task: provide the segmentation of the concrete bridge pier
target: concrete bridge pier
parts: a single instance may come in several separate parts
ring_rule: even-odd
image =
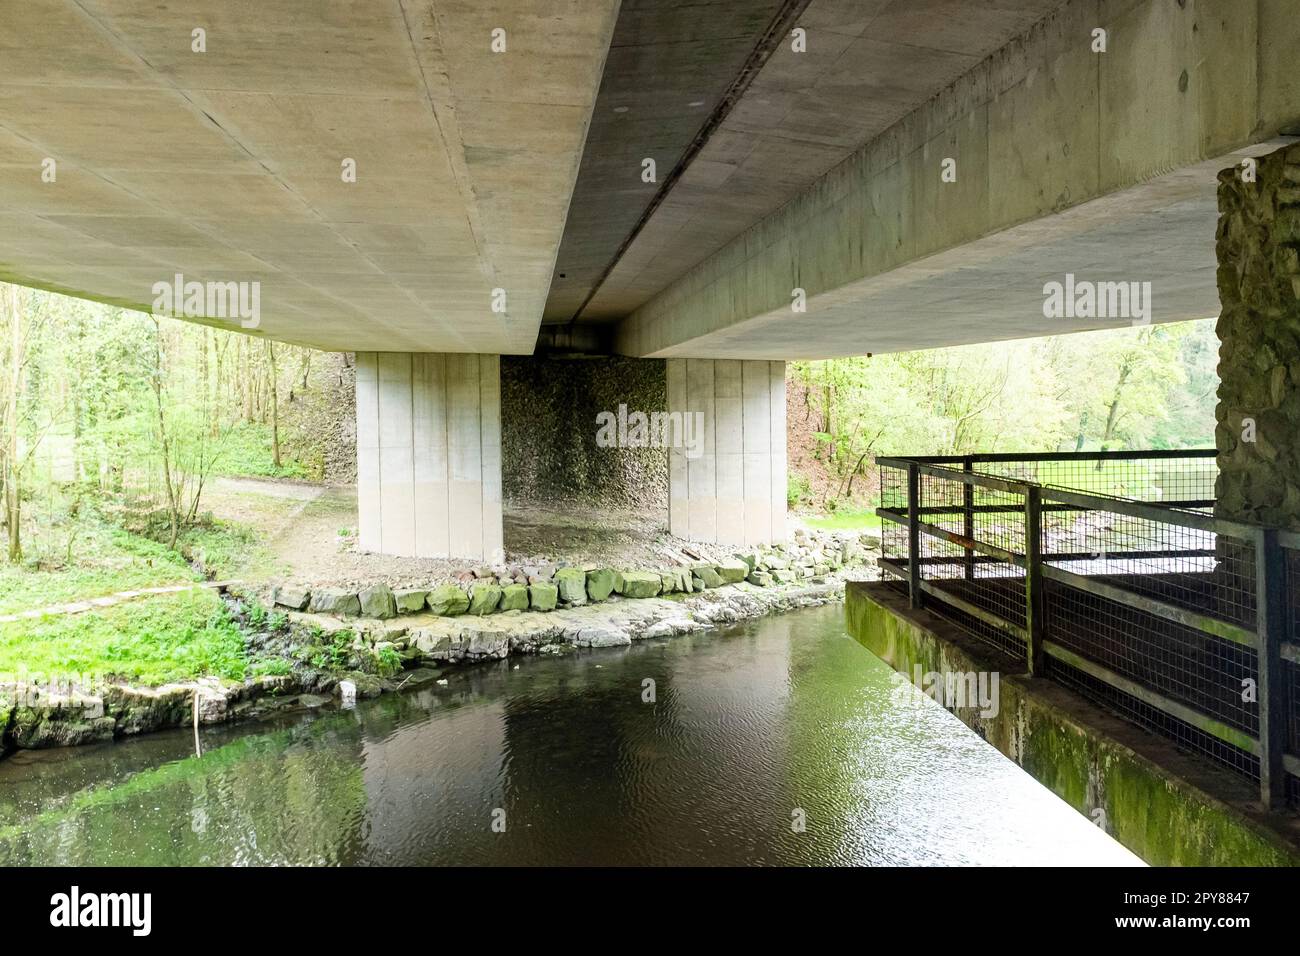
[[[1221,341],[1216,439],[1219,471],[1216,512],[1222,517],[1300,529],[1300,347],[1300,142],[1260,158],[1253,170],[1239,165],[1223,171],[1219,176],[1218,285],[1222,309],[1216,330]]]
[[[702,438],[694,448],[672,447],[669,452],[669,525],[674,536],[711,543],[741,545],[769,543],[785,539],[787,475],[785,363],[780,361],[691,359],[667,359],[667,391],[669,412],[693,416],[702,426]]]
[[[358,352],[356,357],[357,475],[359,525],[358,544],[362,550],[401,556],[471,558],[497,563],[504,560],[501,477],[500,359],[498,355],[440,353]]]

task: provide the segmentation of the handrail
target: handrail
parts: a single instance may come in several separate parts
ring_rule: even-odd
[[[1285,801],[1285,773],[1300,766],[1298,756],[1286,753],[1285,696],[1290,690],[1282,667],[1300,663],[1300,645],[1290,643],[1284,611],[1290,608],[1283,549],[1300,549],[1300,533],[1222,518],[1189,509],[1184,501],[1155,503],[989,474],[975,467],[981,463],[1042,461],[1213,458],[1213,448],[1188,451],[981,454],[960,456],[877,457],[878,466],[907,471],[907,507],[877,507],[876,515],[907,530],[907,560],[881,557],[881,569],[907,581],[913,607],[922,608],[927,600],[943,602],[1022,644],[1030,675],[1041,676],[1044,658],[1050,656],[1218,740],[1259,757],[1261,797],[1268,808]],[[1086,592],[1257,653],[1259,735],[1252,735],[1187,702],[1169,697],[1054,641],[1044,622],[1044,579],[1055,587]],[[1214,535],[1203,548],[1195,537],[1178,547],[1118,550],[1105,554],[1105,559],[1216,558],[1221,537],[1235,540],[1242,553],[1253,553],[1254,593],[1248,592],[1255,626],[1228,619],[1196,602],[1187,606],[1124,587],[1125,575],[1086,573],[1059,567],[1059,563],[1098,559],[1078,551],[1043,553],[1043,516],[1064,511],[1108,513]],[[1024,570],[1024,626],[947,589],[984,580],[975,569],[1010,565]],[[1023,515],[1025,553],[978,539],[974,529],[974,514]],[[921,507],[922,476],[948,481],[964,490],[952,505]],[[942,540],[961,550],[962,554],[921,557],[921,536]],[[1023,498],[1023,502],[975,505],[974,487]],[[960,533],[924,519],[928,514],[964,518]],[[924,579],[923,567],[951,567],[952,578]],[[994,526],[1006,529],[1005,517]]]

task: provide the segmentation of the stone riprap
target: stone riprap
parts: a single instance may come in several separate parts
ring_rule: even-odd
[[[689,561],[667,568],[622,570],[602,567],[543,566],[528,568],[499,568],[477,567],[460,572],[457,582],[431,585],[427,588],[407,588],[392,592],[384,585],[359,588],[355,595],[331,586],[314,593],[308,584],[286,581],[271,588],[270,601],[283,610],[379,619],[429,612],[439,616],[484,615],[512,611],[545,611],[602,602],[614,596],[642,600],[663,595],[692,594],[743,582],[762,588],[819,582],[843,568],[864,563],[867,552],[858,535],[846,532],[823,533],[798,530],[788,544],[745,550],[717,560]]]
[[[284,661],[290,673],[229,682],[211,678],[150,688],[114,683],[73,690],[0,684],[0,755],[14,750],[75,745],[192,724],[219,724],[286,708],[319,708],[339,698],[344,683],[357,698],[426,684],[438,678],[442,665],[497,659],[520,653],[566,653],[576,649],[626,646],[636,640],[662,638],[841,599],[844,587],[837,574],[846,564],[860,564],[864,553],[856,540],[797,533],[790,545],[741,554],[718,563],[698,562],[660,570],[546,567],[515,572],[476,568],[457,583],[393,591],[383,584],[350,590],[334,587],[314,589],[293,582],[249,592],[232,585],[226,597],[244,634],[250,660]],[[250,612],[270,598],[280,609],[275,615]]]

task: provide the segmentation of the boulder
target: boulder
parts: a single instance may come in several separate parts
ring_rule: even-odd
[[[615,574],[611,569],[602,568],[586,572],[586,590],[588,598],[592,601],[604,601],[613,593],[615,586]]]
[[[394,592],[394,598],[398,613],[417,613],[424,609],[429,591],[422,589],[402,589]]]
[[[529,589],[526,584],[510,584],[503,589],[501,601],[499,607],[501,611],[520,610],[527,610],[530,604]]]
[[[661,593],[666,594],[673,593],[678,590],[678,578],[673,572],[660,572],[661,586]]]
[[[554,580],[557,587],[560,599],[572,605],[578,606],[587,603],[586,580],[586,572],[576,568],[563,568],[556,572]]]
[[[724,582],[715,565],[704,563],[699,563],[692,566],[692,571],[695,578],[702,583],[702,587],[697,587],[696,590],[721,587]]]
[[[359,599],[356,593],[332,589],[318,589],[312,592],[309,606],[312,613],[355,616],[360,615],[361,607]]]
[[[463,589],[458,586],[447,584],[434,589],[428,594],[427,604],[432,613],[442,616],[452,616],[462,614],[469,609],[470,603],[469,597]]]
[[[762,570],[757,570],[752,572],[747,578],[749,583],[762,587],[770,587],[773,583],[773,578],[771,574]]]
[[[594,626],[580,628],[574,641],[576,645],[595,648],[600,647],[624,646],[631,644],[631,639],[628,633],[616,627],[609,625],[592,625]]]
[[[628,598],[649,598],[658,595],[662,587],[662,582],[659,574],[654,572],[628,571],[622,573],[619,593]]]
[[[472,585],[468,613],[472,615],[486,615],[495,611],[502,597],[503,591],[498,585],[480,582]]]
[[[294,584],[284,584],[274,587],[272,598],[273,604],[293,610],[300,611],[305,610],[310,601],[311,593],[306,587]]]
[[[555,584],[541,582],[528,585],[531,608],[540,611],[550,611],[556,609],[558,597],[558,589]]]
[[[751,570],[751,566],[744,560],[737,558],[728,558],[722,560],[717,566],[717,572],[723,583],[729,584],[738,583],[744,580]]]
[[[139,688],[122,685],[109,685],[104,690],[103,697],[106,713],[115,718],[120,734],[132,734],[150,732],[165,728],[184,725],[192,716],[192,689],[186,685],[171,684],[156,688]]]
[[[397,607],[393,593],[387,585],[379,584],[367,588],[359,592],[358,597],[361,616],[368,618],[385,619],[395,617],[397,613]]]

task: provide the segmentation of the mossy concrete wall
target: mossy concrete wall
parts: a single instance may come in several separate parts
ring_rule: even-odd
[[[846,625],[854,638],[901,673],[911,675],[918,664],[922,672],[946,674],[998,673],[1000,697],[996,714],[982,717],[978,703],[952,711],[996,748],[1095,823],[1100,808],[1104,827],[1115,839],[1152,865],[1267,866],[1300,864],[1300,830],[1294,817],[1265,815],[1257,802],[1257,791],[1245,781],[1179,753],[1171,745],[1104,712],[1057,684],[1024,676],[1022,665],[927,611],[911,611],[905,597],[881,584],[856,582],[846,588]]]
[[[668,489],[668,453],[662,448],[601,447],[597,442],[597,415],[602,412],[618,413],[620,404],[647,414],[668,409],[665,361],[621,358],[517,357],[504,356],[501,363],[503,490],[507,503],[578,501],[598,506],[602,503],[667,511]]]

